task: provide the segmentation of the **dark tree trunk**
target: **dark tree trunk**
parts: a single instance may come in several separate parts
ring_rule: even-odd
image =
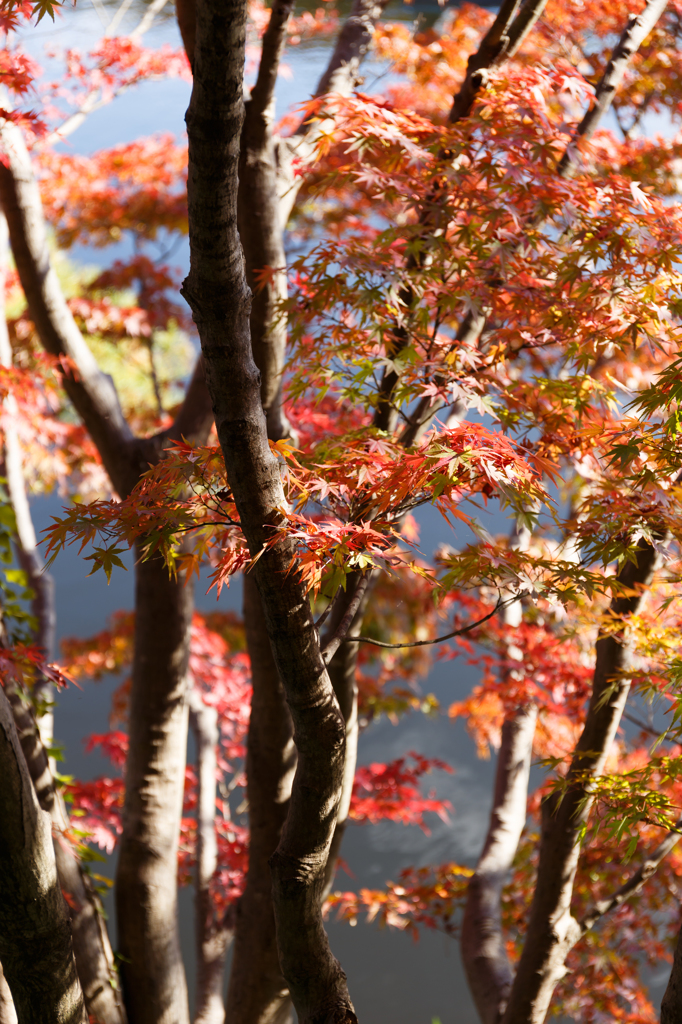
[[[238,904],[235,944],[228,996],[226,1018],[229,1024],[249,1024],[254,1021],[270,1024],[289,1012],[290,1000],[287,984],[282,975],[276,941],[269,859],[277,847],[288,811],[296,759],[291,718],[272,653],[257,588],[252,574],[244,574],[244,618],[248,651],[251,660],[253,689],[246,762],[250,833],[249,866],[245,890]]]
[[[258,586],[273,653],[292,716],[298,758],[289,811],[280,843],[270,862],[280,964],[302,1024],[356,1021],[342,969],[331,953],[321,917],[320,899],[343,776],[345,728],[321,654],[308,597],[295,570],[295,549],[286,539],[264,550],[280,520],[285,498],[277,461],[270,451],[260,392],[260,376],[252,359],[250,335],[250,299],[237,227],[238,162],[243,114],[243,80],[246,10],[241,0],[198,0],[193,92],[186,118],[189,141],[188,185],[191,267],[184,289],[199,330],[218,432],[230,485],[251,554],[260,556],[252,569]]]

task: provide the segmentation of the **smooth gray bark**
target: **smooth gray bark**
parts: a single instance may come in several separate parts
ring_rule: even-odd
[[[0,822],[0,879],[0,958],[19,1021],[23,1024],[86,1024],[87,1016],[74,958],[68,914],[57,875],[49,816],[40,809],[19,741],[11,709],[4,691],[0,686]]]
[[[614,632],[601,635],[597,642],[592,693],[583,731],[575,750],[562,798],[550,797],[543,806],[539,865],[524,945],[506,1010],[502,1018],[503,1024],[540,1024],[544,1021],[555,986],[563,975],[566,955],[582,934],[581,924],[571,914],[571,900],[580,851],[580,836],[592,805],[590,781],[601,774],[629,693],[627,619],[639,609],[656,567],[656,555],[652,546],[642,540],[637,550],[637,563],[625,563],[618,575],[618,581],[634,595],[614,598],[610,610],[613,616],[622,620],[622,625]]]
[[[494,795],[490,823],[484,847],[469,885],[461,936],[462,957],[470,990],[483,1024],[496,1024],[504,1010],[513,983],[513,972],[506,953],[501,917],[501,891],[507,882],[525,822],[529,775],[533,741],[537,717],[537,707],[531,705],[508,716],[504,721],[497,761]]]
[[[184,583],[183,573],[172,579],[160,555],[137,565],[135,597],[135,638],[129,718],[129,750],[125,772],[125,800],[115,889],[120,951],[125,958],[121,970],[128,1014],[132,1024],[176,1024],[189,1019],[184,967],[180,949],[177,916],[177,846],[183,796],[187,730],[187,673],[193,593]]]
[[[219,740],[218,716],[216,709],[207,705],[197,689],[193,688],[190,695],[190,727],[196,743],[197,799],[197,833],[195,899],[195,925],[197,964],[197,984],[195,1002],[194,1024],[222,1024],[225,1018],[223,987],[225,961],[233,934],[233,915],[229,910],[227,917],[218,914],[211,891],[218,862],[216,828],[217,747]]]
[[[88,1013],[102,1024],[126,1024],[126,1016],[101,901],[88,876],[83,870],[75,850],[63,833],[69,826],[69,819],[61,795],[55,786],[47,754],[31,709],[18,690],[10,686],[7,692],[24,757],[41,807],[50,816],[56,864],[61,891],[69,895],[68,912],[77,970]]]
[[[538,708],[530,702],[507,712],[502,726],[489,826],[481,855],[469,884],[461,932],[462,957],[469,986],[483,1024],[497,1024],[505,1008],[513,980],[513,971],[507,955],[502,923],[502,890],[508,880],[526,819],[529,777]],[[510,630],[521,625],[523,613],[522,603],[518,600],[505,606],[501,613],[505,629],[500,652],[502,663],[501,673],[503,681],[508,681],[519,652],[514,646]],[[514,528],[510,547],[517,550],[526,550],[531,538],[529,530]],[[507,591],[507,597],[515,596]]]
[[[0,966],[0,1024],[18,1024],[16,1012],[10,989],[5,978],[1,963]]]
[[[356,770],[359,733],[357,671],[359,644],[348,642],[348,637],[359,636],[371,591],[371,580],[365,579],[366,585],[358,592],[358,574],[351,574],[347,581],[346,591],[342,593],[342,600],[337,601],[330,617],[328,631],[330,638],[341,632],[350,612],[350,621],[344,631],[345,642],[340,643],[328,664],[329,675],[345,722],[346,748],[342,789],[325,877],[324,899],[331,890],[347,825]]]
[[[18,408],[14,395],[10,394],[5,398],[4,445],[4,470],[9,498],[15,517],[17,558],[27,577],[27,582],[33,593],[31,610],[37,624],[34,638],[46,661],[50,662],[54,655],[56,620],[54,579],[45,570],[38,546],[25,487],[23,461],[17,426]],[[8,265],[8,228],[5,216],[0,211],[0,365],[12,367],[13,357],[6,320],[5,299],[5,284]],[[45,708],[40,720],[41,737],[45,746],[51,747],[53,737],[53,712],[48,706],[52,699],[52,686],[44,677],[36,679],[33,690],[35,702],[42,702]]]
[[[61,834],[70,826],[61,795],[56,791],[46,748],[53,743],[53,715],[51,710],[45,712],[37,725],[28,700],[7,680],[6,693],[11,705],[20,742],[41,808],[49,814],[52,820],[55,858],[60,886],[70,897],[68,910],[77,969],[88,1012],[103,1024],[125,1024],[125,1012],[116,986],[117,978],[100,899],[81,867],[75,849]],[[52,660],[56,622],[54,582],[51,576],[44,572],[25,488],[22,457],[17,430],[13,418],[17,416],[17,406],[13,394],[5,399],[7,413],[4,434],[4,463],[10,502],[15,514],[18,561],[27,574],[28,584],[33,590],[32,611],[36,620],[35,642],[47,661]],[[2,267],[0,285],[0,364],[12,366],[12,354],[4,311],[4,269],[7,265],[7,221],[0,213],[0,258]],[[48,702],[52,695],[52,686],[38,676],[31,694],[33,702]]]

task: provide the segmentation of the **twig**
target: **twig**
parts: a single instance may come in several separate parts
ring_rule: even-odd
[[[76,112],[65,119],[63,123],[42,140],[41,144],[46,146],[59,141],[70,135],[80,127],[86,119],[88,115],[105,106],[128,89],[129,85],[124,85],[103,99],[100,88],[92,89],[85,98]],[[136,27],[129,35],[130,39],[137,40],[150,29],[157,15],[169,1],[167,0],[154,0]],[[116,13],[105,34],[109,38],[126,10],[124,2]]]
[[[346,612],[335,632],[321,651],[325,665],[329,663],[340,645],[344,641],[363,598],[371,577],[371,570],[360,577],[354,594],[349,604]]]
[[[400,649],[433,645],[464,634],[481,625],[491,618],[501,609],[519,600],[526,595],[522,592],[506,600],[499,599],[492,611],[482,618],[468,625],[443,636],[429,640],[417,641],[409,643],[387,643],[363,636],[352,637],[340,642],[362,642],[386,649]]]
[[[608,898],[597,902],[592,910],[585,915],[579,923],[582,935],[589,930],[605,914],[618,907],[627,899],[638,892],[649,878],[653,875],[661,863],[682,838],[682,817],[675,824],[667,836],[652,853],[621,887]]]

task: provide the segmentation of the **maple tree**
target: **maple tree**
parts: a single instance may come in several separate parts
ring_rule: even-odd
[[[1,760],[14,780],[0,811],[13,838],[21,800],[33,807],[32,855],[2,847],[3,878],[16,878],[26,906],[35,898],[30,864],[40,862],[53,945],[29,965],[24,950],[44,933],[0,891],[0,954],[19,1019],[185,1022],[189,1013],[178,940],[176,885],[194,879],[199,973],[196,1021],[285,1021],[293,1004],[300,1021],[356,1021],[347,981],[327,942],[322,915],[374,919],[416,933],[425,926],[459,936],[469,985],[483,1024],[540,1022],[550,1011],[583,1020],[656,1021],[645,983],[645,966],[668,956],[679,921],[680,829],[678,349],[681,233],[677,205],[680,5],[651,0],[625,12],[609,0],[506,0],[495,15],[467,4],[429,30],[378,22],[383,6],[356,1],[350,16],[293,14],[293,3],[177,2],[185,52],[149,51],[140,42],[158,0],[129,37],[108,37],[88,55],[66,54],[67,79],[35,102],[38,69],[8,33],[55,6],[7,1],[1,8],[7,97],[2,109],[0,191],[16,273],[5,264],[7,333],[0,351],[6,488],[0,544],[17,546],[23,571],[8,570],[3,588]],[[448,714],[465,719],[481,755],[496,750],[496,781],[486,843],[475,869],[456,864],[406,870],[384,890],[333,891],[346,822],[388,819],[428,827],[427,815],[451,810],[419,786],[423,775],[448,766],[413,752],[387,765],[356,766],[359,735],[377,715],[439,710],[409,687],[436,655],[477,665],[480,681]],[[78,497],[47,532],[47,557],[77,541],[95,570],[112,575],[129,546],[136,550],[136,606],[102,635],[65,646],[61,671],[51,666],[50,597],[23,489],[69,485]],[[94,109],[147,77],[191,74],[187,204],[184,145],[163,136],[80,158],[50,148]],[[90,737],[112,760],[112,774],[87,783],[55,780],[49,762],[51,685],[131,669],[115,697],[111,733]],[[339,34],[314,99],[275,129],[272,110],[282,48],[307,32]],[[46,237],[45,218],[60,248],[132,238],[135,256],[98,273],[60,282]],[[88,864],[88,841],[120,854],[116,883],[121,989]],[[193,613],[192,579],[208,561],[216,591],[243,572],[244,618]],[[189,316],[176,295],[179,279],[150,245],[189,232],[191,267],[183,287],[204,352],[190,377]],[[424,554],[413,515],[426,503],[441,511],[459,544]],[[396,74],[382,96],[356,90],[358,65],[371,43]],[[682,950],[678,945],[660,1019],[680,1019]],[[511,519],[510,535],[491,537],[480,510],[491,507]],[[196,737],[197,765],[185,765],[187,719]],[[538,790],[528,793],[532,756],[546,769]],[[226,1005],[221,995],[229,943],[235,946]],[[288,260],[283,230],[287,221],[300,253]],[[54,853],[48,840],[37,802],[52,816]],[[243,105],[244,64],[256,81]]]

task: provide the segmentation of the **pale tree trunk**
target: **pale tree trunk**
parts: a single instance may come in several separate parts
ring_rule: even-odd
[[[51,818],[55,859],[61,890],[69,896],[68,911],[77,970],[88,1013],[102,1024],[126,1024],[126,1016],[101,901],[88,875],[83,871],[76,852],[69,841],[63,834],[69,827],[69,819],[61,794],[56,790],[47,755],[33,715],[18,692],[10,688],[8,694],[22,750],[42,810],[48,813]]]
[[[0,686],[0,822],[0,879],[0,958],[19,1021],[24,1024],[86,1024],[87,1016],[74,958],[68,914],[57,876],[49,816],[40,809],[18,738],[10,706],[4,691]]]
[[[507,883],[526,818],[529,771],[538,708],[531,705],[505,717],[497,760],[494,794],[489,827],[483,850],[469,885],[461,935],[462,956],[468,983],[482,1024],[496,1024],[505,1008],[513,980],[513,974],[506,952],[501,916],[501,899],[503,887]]]
[[[359,735],[357,669],[359,643],[345,642],[340,644],[328,664],[329,675],[345,722],[346,746],[342,791],[337,812],[334,832],[325,876],[324,899],[330,893],[347,824],[357,763],[357,755]],[[325,647],[342,625],[362,579],[358,573],[353,573],[347,579],[346,590],[342,591],[331,612]],[[360,635],[363,621],[371,590],[371,581],[367,580],[346,633],[347,638]]]
[[[526,819],[529,776],[538,708],[530,702],[506,714],[502,727],[489,825],[483,849],[468,887],[461,937],[462,957],[469,986],[482,1024],[497,1024],[505,1008],[513,980],[513,972],[507,956],[502,925],[501,901],[503,889],[508,880]],[[508,679],[519,653],[512,641],[510,631],[521,624],[523,611],[521,601],[517,600],[503,608],[502,619],[505,629],[501,651],[503,680]],[[530,541],[529,530],[514,531],[511,542],[512,549],[526,550]]]
[[[218,852],[215,826],[217,773],[217,747],[219,740],[218,716],[216,709],[205,704],[199,691],[195,687],[190,694],[190,726],[196,742],[197,792],[197,833],[195,899],[195,922],[197,965],[197,985],[194,1024],[222,1024],[225,1017],[223,986],[225,961],[233,934],[233,914],[230,909],[226,916],[218,917],[210,888],[218,865]]]
[[[190,629],[193,606],[192,591],[185,586],[182,572],[173,580],[159,555],[137,564],[135,602],[135,639],[129,717],[129,751],[126,764],[123,826],[116,877],[116,901],[120,951],[124,957],[122,972],[127,1009],[132,1024],[146,1024],[149,1019],[164,1024],[178,1024],[189,1019],[185,976],[180,947],[177,917],[177,844],[183,797],[187,726],[187,673]]]
[[[11,992],[8,985],[3,972],[2,966],[0,963],[0,1024],[18,1024],[16,1012]]]
[[[103,1024],[125,1024],[125,1015],[117,985],[117,976],[100,899],[80,865],[76,852],[61,833],[70,826],[61,795],[56,791],[46,747],[52,744],[53,730],[52,711],[45,711],[37,725],[25,696],[6,679],[5,684],[20,742],[41,808],[49,814],[52,820],[55,858],[60,887],[70,897],[68,909],[77,969],[88,1012]],[[43,569],[25,488],[21,451],[14,417],[18,414],[16,402],[11,394],[5,401],[7,415],[4,434],[4,461],[10,502],[15,514],[19,558],[34,592],[32,608],[37,624],[35,640],[45,659],[49,661],[53,655],[56,620],[53,579]],[[12,356],[4,310],[4,268],[0,285],[0,364],[11,367]],[[0,213],[0,257],[2,269],[7,266],[7,221]],[[39,678],[33,689],[32,698],[43,703],[51,698],[51,685]]]
[[[20,566],[26,573],[28,586],[33,590],[31,609],[37,623],[35,641],[48,663],[54,656],[56,621],[54,580],[45,570],[39,551],[25,487],[22,457],[17,427],[18,408],[14,395],[10,393],[5,400],[4,457],[4,470],[10,503],[15,514],[17,555]],[[6,218],[0,212],[0,365],[11,367],[13,359],[6,320],[5,303],[5,286],[8,263],[8,230]],[[45,747],[51,748],[53,740],[53,712],[46,706],[39,723],[41,738]],[[37,703],[48,705],[52,699],[52,686],[44,677],[34,683],[33,695]]]
[[[250,299],[237,227],[237,177],[243,110],[242,106],[246,5],[238,0],[198,0],[192,98],[186,117],[189,142],[189,176],[190,272],[183,288],[198,326],[220,442],[224,454],[228,479],[251,554],[260,556],[252,569],[260,594],[273,653],[292,716],[298,761],[289,810],[278,848],[270,860],[280,964],[301,1023],[355,1021],[345,976],[330,950],[321,915],[320,900],[335,814],[342,788],[345,733],[343,720],[323,661],[307,594],[291,561],[296,557],[292,543],[283,539],[269,549],[263,549],[279,521],[285,498],[277,461],[269,449],[260,391],[260,378],[252,357],[250,334]]]
[[[637,551],[637,564],[625,563],[618,575],[618,582],[636,595],[616,598],[611,603],[611,614],[623,620],[619,631],[598,638],[592,693],[583,732],[577,745],[567,777],[567,788],[560,801],[554,796],[543,804],[539,866],[523,949],[502,1024],[543,1024],[554,989],[564,973],[566,956],[583,932],[580,923],[571,915],[571,900],[580,851],[580,837],[592,805],[590,779],[600,776],[617,731],[630,688],[627,676],[628,659],[627,619],[638,611],[655,570],[656,554],[651,545],[641,541]]]
[[[136,624],[130,722],[130,752],[126,769],[126,796],[116,892],[124,988],[131,1024],[187,1024],[189,1019],[184,968],[180,957],[177,916],[177,842],[184,784],[187,721],[186,672],[193,595],[181,576],[173,581],[158,557],[136,566]],[[116,492],[127,496],[149,464],[158,461],[168,440],[182,438],[201,444],[210,430],[212,414],[200,359],[173,427],[152,438],[135,438],[124,418],[113,382],[98,367],[69,310],[51,264],[39,190],[20,130],[8,122],[0,128],[0,139],[8,161],[0,166],[0,199],[8,221],[13,254],[32,318],[44,348],[53,355],[70,357],[63,376],[63,386],[97,446]]]
[[[682,927],[678,935],[670,977],[662,1001],[660,1018],[661,1024],[679,1024],[682,1019]]]

